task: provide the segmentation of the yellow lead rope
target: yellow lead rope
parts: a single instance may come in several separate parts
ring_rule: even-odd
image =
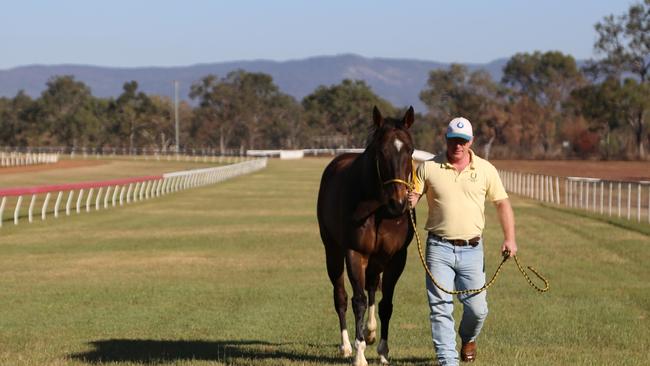
[[[418,246],[418,250],[421,262],[428,276],[434,285],[444,292],[452,295],[465,294],[473,294],[482,292],[491,286],[495,281],[504,263],[508,260],[509,256],[505,255],[489,282],[480,288],[476,289],[454,290],[447,290],[438,283],[433,276],[426,263],[422,249],[422,246],[413,215],[414,209],[409,209],[410,218]],[[541,288],[534,284],[526,272],[520,264],[516,255],[514,255],[515,262],[519,270],[533,288],[540,292],[545,292],[549,290],[549,282],[537,271],[533,268],[529,266],[527,268],[535,274],[538,278],[544,282],[545,287]]]
[[[454,290],[448,290],[444,288],[436,281],[428,267],[425,260],[420,239],[414,217],[414,208],[410,208],[410,200],[409,203],[409,216],[416,238],[418,246],[418,250],[421,262],[428,276],[434,285],[444,292],[452,295],[480,293],[488,288],[494,283],[504,264],[509,258],[509,252],[504,253],[503,258],[489,282],[487,282],[480,288],[476,289]],[[526,267],[537,276],[540,280],[544,282],[544,288],[541,288],[534,284],[527,273],[520,264],[515,254],[513,257],[518,268],[531,287],[542,293],[549,290],[549,281],[545,278],[537,271],[530,266]],[[383,185],[395,183],[406,185],[409,192],[415,189],[415,184],[401,179],[390,179],[392,180],[383,181]],[[381,177],[378,160],[376,164],[378,176],[381,182]],[[412,180],[415,176],[415,165],[412,161]]]

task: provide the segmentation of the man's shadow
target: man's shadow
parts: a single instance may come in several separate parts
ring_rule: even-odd
[[[189,360],[214,361],[229,365],[248,365],[253,360],[275,360],[274,364],[291,363],[314,363],[334,365],[347,365],[350,361],[336,355],[336,345],[319,345],[307,344],[307,351],[294,351],[291,343],[273,343],[255,340],[234,340],[212,341],[190,340],[149,340],[109,339],[89,342],[93,349],[89,351],[70,355],[72,359],[92,364],[125,362],[149,364]],[[430,364],[431,360],[410,358],[397,360],[399,364],[418,365]],[[332,355],[323,357],[324,352]],[[322,351],[327,348],[327,352]]]

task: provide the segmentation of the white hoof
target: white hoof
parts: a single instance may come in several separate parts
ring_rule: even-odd
[[[357,340],[355,340],[355,348],[357,351],[355,359],[353,365],[356,366],[368,366],[368,363],[365,357],[365,353],[366,343],[365,341],[360,342]]]
[[[342,357],[348,358],[352,356],[352,354],[353,354],[351,345],[340,345],[339,348],[340,353]]]
[[[379,354],[380,358],[380,363],[383,365],[387,365],[389,364],[388,357],[388,353],[389,351],[387,343],[384,339],[381,339],[377,348],[377,353]]]
[[[344,357],[347,358],[351,357],[353,353],[351,344],[349,340],[348,333],[346,329],[345,329],[341,331],[341,344],[339,347],[340,354]]]

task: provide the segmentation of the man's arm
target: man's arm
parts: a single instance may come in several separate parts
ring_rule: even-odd
[[[501,249],[502,253],[508,251],[510,256],[516,255],[517,247],[515,236],[515,227],[514,214],[508,198],[495,202],[500,222],[504,236],[504,240]]]

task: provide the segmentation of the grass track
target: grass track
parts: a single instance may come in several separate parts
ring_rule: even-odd
[[[208,187],[186,191],[116,209],[0,229],[0,365],[144,365],[347,365],[336,353],[338,330],[315,217],[315,202],[320,174],[327,161],[318,158],[287,162],[272,160],[266,170]],[[489,293],[490,313],[481,337],[477,365],[644,365],[650,330],[648,317],[650,310],[650,237],[640,232],[514,198],[521,260],[540,269],[551,281],[551,292],[542,295],[530,289],[513,264],[509,263]],[[397,287],[390,342],[393,365],[432,365],[433,361],[422,270],[413,241],[407,267]],[[497,265],[500,230],[493,208],[489,208],[486,235],[488,276]],[[365,352],[371,363],[379,362],[373,346]],[[421,202],[417,213],[423,218],[427,208]],[[352,314],[347,317],[352,330]]]

